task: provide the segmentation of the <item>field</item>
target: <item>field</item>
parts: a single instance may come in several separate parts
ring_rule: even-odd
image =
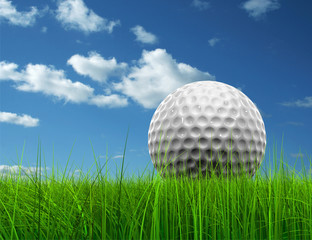
[[[107,172],[107,164],[103,166],[98,166],[98,159],[94,153],[94,162],[98,173],[94,176],[82,176],[78,179],[68,178],[66,171],[55,174],[54,167],[51,175],[44,182],[38,172],[32,176],[26,174],[26,178],[21,178],[21,168],[18,176],[1,176],[0,181],[0,239],[156,239],[293,239],[312,239],[312,176],[305,173],[311,172],[311,167],[303,173],[299,174],[284,165],[283,149],[280,156],[273,154],[274,169],[266,175],[261,175],[259,170],[253,178],[247,176],[227,178],[215,176],[197,179],[181,178],[175,178],[165,181],[155,172],[128,178],[123,177],[124,159],[117,179],[111,179]],[[39,143],[38,148],[37,165],[41,170],[41,147]],[[19,160],[22,166],[23,153]]]

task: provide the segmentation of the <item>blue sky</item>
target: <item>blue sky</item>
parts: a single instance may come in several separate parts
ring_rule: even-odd
[[[307,169],[312,155],[312,123],[312,49],[312,18],[310,12],[312,5],[310,1],[273,0],[213,1],[194,0],[150,1],[136,0],[131,2],[122,0],[107,1],[59,0],[42,1],[36,0],[0,0],[1,47],[0,56],[0,172],[5,173],[16,168],[25,141],[25,151],[22,165],[24,170],[30,172],[35,170],[39,136],[41,141],[48,174],[52,171],[54,150],[55,167],[64,170],[72,147],[75,143],[69,163],[70,173],[77,175],[80,169],[86,174],[94,162],[90,140],[102,166],[105,161],[106,149],[111,162],[108,167],[113,176],[121,162],[128,128],[130,127],[125,159],[126,175],[142,174],[147,164],[150,171],[153,167],[148,152],[147,137],[150,120],[159,103],[170,93],[186,83],[203,80],[214,80],[226,83],[240,89],[258,106],[265,124],[267,136],[267,154],[262,164],[272,158],[273,146],[277,145],[279,155],[283,137],[283,147],[288,163],[293,167],[298,156],[302,158]],[[299,159],[295,169],[301,170],[301,164]],[[95,171],[94,165],[90,172]]]

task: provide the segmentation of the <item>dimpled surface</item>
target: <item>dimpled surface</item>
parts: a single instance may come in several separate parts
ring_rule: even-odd
[[[263,120],[257,108],[251,100],[239,90],[229,85],[220,82],[212,81],[200,81],[184,85],[166,97],[157,108],[150,123],[148,134],[148,142],[149,152],[154,166],[161,174],[164,177],[168,176],[185,174],[192,177],[196,177],[201,170],[203,176],[211,172],[212,166],[215,170],[217,175],[222,174],[226,176],[230,171],[235,175],[239,174],[243,171],[247,171],[252,177],[259,167],[265,150],[266,142],[266,134]],[[162,170],[167,166],[165,174]],[[227,164],[231,161],[231,165]]]

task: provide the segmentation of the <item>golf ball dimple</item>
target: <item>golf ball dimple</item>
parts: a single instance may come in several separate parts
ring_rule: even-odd
[[[153,116],[149,127],[148,136],[148,143],[149,151],[154,167],[159,171],[163,177],[184,174],[196,177],[200,172],[204,175],[211,170],[210,167],[216,167],[222,163],[223,173],[225,175],[229,174],[228,169],[235,175],[240,174],[240,167],[248,171],[252,177],[255,173],[256,169],[260,166],[265,150],[266,142],[266,134],[263,120],[259,111],[255,105],[247,96],[237,89],[229,85],[220,82],[212,81],[200,81],[184,85],[166,97],[157,108]],[[231,158],[232,167],[227,166]],[[216,168],[217,172],[222,174],[221,169]]]

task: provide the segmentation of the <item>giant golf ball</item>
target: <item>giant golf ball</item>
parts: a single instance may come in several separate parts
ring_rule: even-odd
[[[207,174],[211,175],[212,171],[217,175],[229,176],[229,174],[237,176],[244,172],[253,176],[260,165],[265,151],[266,141],[266,135],[264,123],[259,111],[253,102],[244,94],[239,90],[229,85],[220,82],[212,81],[199,81],[184,85],[167,96],[159,105],[154,114],[150,123],[148,134],[148,142],[149,152],[154,166],[160,173],[162,177],[187,175],[194,178],[201,172],[204,177]]]

